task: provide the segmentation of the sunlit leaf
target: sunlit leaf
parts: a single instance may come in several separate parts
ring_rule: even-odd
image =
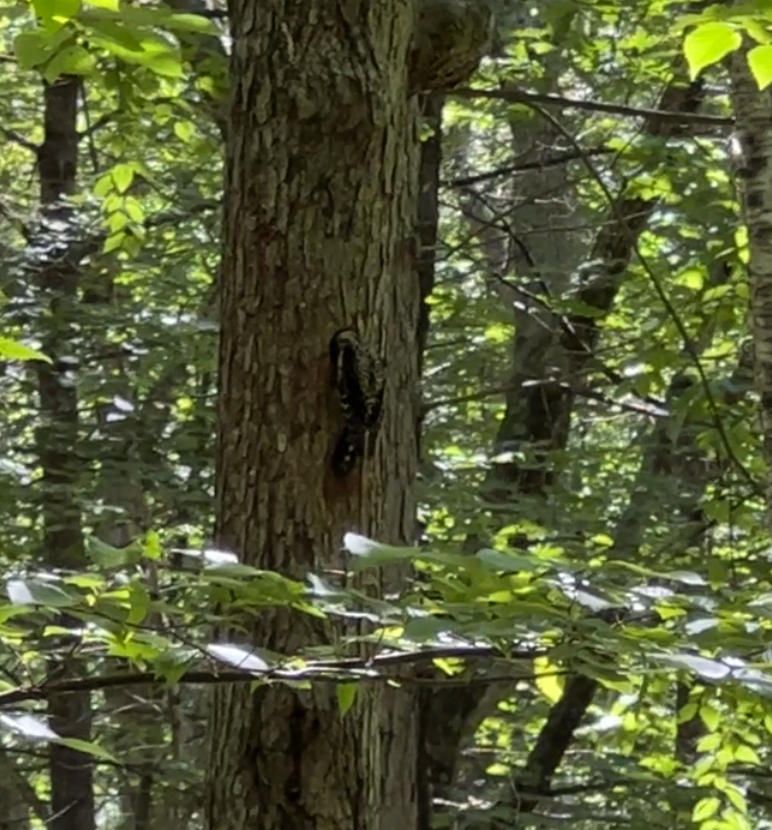
[[[342,717],[350,710],[356,699],[359,687],[357,683],[336,683],[336,694],[339,711]]]
[[[119,0],[87,0],[89,5],[114,11],[118,11],[120,6]]]
[[[747,764],[755,766],[763,766],[762,762],[756,751],[751,747],[746,744],[741,744],[736,747],[734,754],[734,758],[738,763]]]
[[[145,535],[142,546],[143,556],[147,559],[155,561],[159,560],[162,554],[160,539],[158,532],[154,530],[149,530]]]
[[[195,136],[195,126],[190,122],[183,121],[174,123],[174,131],[176,136],[183,142],[188,142]]]
[[[0,337],[0,358],[11,360],[30,361],[40,360],[50,364],[52,362],[50,358],[41,352],[9,338]]]
[[[749,67],[761,91],[765,89],[772,83],[772,44],[758,45],[747,52],[747,59]]]
[[[344,536],[344,547],[353,555],[352,566],[354,570],[360,570],[364,568],[377,567],[401,561],[410,561],[416,558],[418,551],[413,547],[398,547],[385,545],[358,534],[347,532]]]
[[[50,26],[54,20],[58,21],[59,25],[74,17],[80,9],[80,0],[32,0],[32,2],[35,12],[46,26]]]
[[[565,684],[565,679],[564,674],[557,665],[554,665],[547,656],[534,658],[534,669],[536,673],[536,686],[549,703],[554,704],[562,697]]]
[[[727,678],[732,671],[726,664],[696,655],[685,653],[674,653],[666,654],[662,653],[653,656],[657,661],[693,672],[702,677],[712,680],[719,680]]]
[[[698,25],[687,34],[684,40],[684,52],[689,68],[690,77],[694,79],[705,68],[719,62],[729,54],[739,48],[742,42],[742,36],[733,26],[727,23],[715,21]]]
[[[136,32],[133,32],[119,21],[106,19],[90,14],[86,14],[81,17],[81,21],[101,37],[115,43],[116,45],[134,52],[142,52],[142,46]],[[105,0],[105,2],[112,2],[112,0]]]
[[[721,721],[720,713],[712,706],[705,704],[699,707],[699,715],[709,732],[713,732],[717,730]]]
[[[113,167],[112,172],[112,176],[116,190],[120,193],[125,193],[131,185],[134,178],[135,171],[133,165],[129,164],[118,164]]]
[[[270,667],[267,663],[252,650],[247,650],[239,646],[222,644],[211,644],[206,647],[206,651],[218,660],[242,670],[246,672],[259,673],[268,671]]]
[[[0,713],[0,722],[4,727],[20,734],[29,739],[50,741],[53,740],[59,740],[59,736],[49,726],[46,721],[28,714],[13,715],[6,713]]]
[[[692,813],[692,820],[696,823],[704,822],[717,814],[721,806],[721,801],[718,797],[712,796],[708,796],[698,801],[695,806]]]
[[[6,583],[6,588],[10,601],[17,605],[35,605],[50,608],[65,608],[74,606],[78,604],[78,600],[54,584],[31,579],[22,580],[12,579]]]

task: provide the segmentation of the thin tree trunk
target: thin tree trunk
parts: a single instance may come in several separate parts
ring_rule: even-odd
[[[562,450],[567,446],[572,413],[583,372],[595,354],[600,334],[597,315],[574,314],[563,324],[550,314],[546,321],[535,315],[517,329],[518,345],[506,395],[506,413],[498,432],[496,444],[502,451],[511,448]],[[462,689],[438,689],[425,710],[428,721],[423,726],[432,746],[431,780],[438,789],[455,782],[462,740],[510,687],[500,682],[486,687],[478,683]],[[601,264],[601,278],[585,285],[578,294],[583,303],[605,314],[612,310],[621,280],[633,255],[637,239],[659,202],[621,194],[592,244],[587,260]],[[549,717],[543,734],[565,738],[557,743],[538,740],[527,764],[530,792],[543,791],[560,762],[583,713],[591,701],[595,682],[578,676],[568,683],[563,697]],[[515,460],[494,464],[488,475],[482,495],[489,504],[511,506],[513,515],[524,506],[533,511],[554,483],[555,470],[548,465],[526,466]],[[700,107],[704,92],[700,80],[688,85],[681,77],[681,60],[674,68],[675,79],[664,90],[657,109],[692,113]],[[665,139],[674,133],[678,125],[652,116],[646,126],[647,134]],[[523,799],[518,806],[521,813],[533,812],[538,801]],[[563,368],[563,375],[555,380],[553,365]],[[470,539],[470,551],[479,546],[479,540]],[[502,249],[496,251],[503,262],[506,252]],[[489,245],[486,252],[490,256],[494,248]]]
[[[37,434],[37,446],[43,473],[44,559],[53,568],[80,568],[85,561],[78,489],[80,460],[76,453],[79,427],[77,389],[71,377],[76,368],[71,361],[79,271],[77,262],[65,255],[73,234],[72,208],[63,200],[74,194],[76,185],[78,136],[76,122],[79,78],[63,77],[53,84],[46,84],[44,91],[44,140],[38,151],[42,215],[45,220],[44,238],[37,240],[39,250],[50,252],[38,266],[36,278],[41,303],[49,303],[43,321],[42,347],[53,363],[36,363],[42,424]],[[54,742],[49,747],[51,790],[51,826],[52,830],[92,830],[95,826],[91,756]],[[61,737],[90,741],[91,716],[90,697],[87,692],[52,696],[47,704],[50,727]],[[59,679],[76,676],[82,671],[78,658],[54,656],[49,661],[49,677]]]
[[[737,133],[743,152],[742,164],[738,176],[738,186],[743,216],[747,226],[749,255],[748,270],[750,285],[750,321],[754,352],[756,388],[760,398],[760,410],[764,457],[767,465],[767,492],[768,528],[772,530],[772,235],[770,231],[772,224],[772,99],[768,89],[761,91],[748,66],[746,55],[748,47],[755,44],[746,41],[745,46],[728,60],[732,86],[732,101],[735,113]]]

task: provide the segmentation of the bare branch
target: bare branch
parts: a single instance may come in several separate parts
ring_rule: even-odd
[[[545,649],[513,649],[506,653],[495,647],[452,647],[448,648],[395,653],[369,658],[356,658],[309,663],[300,669],[280,667],[257,671],[230,669],[191,670],[185,673],[175,682],[179,685],[207,685],[248,682],[263,679],[300,681],[305,680],[349,681],[378,679],[414,683],[418,678],[380,674],[381,670],[398,666],[422,664],[439,659],[458,659],[473,660],[497,658],[508,661],[519,660],[530,661],[546,653]],[[21,687],[0,695],[0,708],[12,706],[25,701],[45,700],[57,694],[100,690],[141,685],[160,685],[167,682],[154,671],[116,674]],[[467,686],[470,682],[469,677],[459,677],[458,683]],[[491,678],[485,677],[484,682],[489,683]]]
[[[584,101],[568,97],[549,94],[527,92],[523,90],[509,88],[493,90],[469,88],[455,88],[443,92],[446,96],[467,99],[485,99],[502,100],[514,103],[537,104],[565,109],[574,109],[623,115],[640,118],[655,119],[661,122],[675,122],[681,124],[702,124],[715,127],[725,128],[734,126],[734,119],[695,112],[643,108],[592,101]]]
[[[1,126],[0,127],[0,135],[10,142],[18,145],[36,154],[38,150],[38,145],[26,139],[14,130]]]

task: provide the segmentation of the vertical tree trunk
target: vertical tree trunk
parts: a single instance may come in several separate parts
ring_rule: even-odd
[[[389,0],[367,6],[353,0],[318,0],[290,5],[278,0],[233,0],[230,6],[233,43],[231,70],[233,89],[227,147],[226,199],[221,308],[218,480],[218,544],[237,550],[244,561],[295,576],[340,565],[343,533],[354,529],[391,542],[410,540],[415,526],[411,486],[415,464],[415,348],[417,289],[409,260],[409,238],[414,220],[417,140],[415,103],[407,95],[407,62],[413,17],[411,4]],[[244,685],[217,689],[214,699],[207,819],[208,830],[270,830],[404,828],[414,825],[415,707],[408,691],[360,689],[356,706],[341,718],[332,685],[301,692],[274,685],[252,692]],[[375,455],[342,481],[331,476],[330,454],[340,428],[337,399],[331,384],[329,340],[339,328],[355,326],[371,348],[386,356],[388,374],[384,421]],[[328,628],[303,617],[277,613],[262,617],[255,627],[255,643],[289,655],[331,637]]]
[[[77,177],[77,104],[80,79],[65,76],[44,87],[44,139],[37,152],[43,228],[33,247],[46,253],[37,265],[36,282],[42,304],[46,304],[47,314],[42,316],[42,350],[52,358],[52,364],[36,363],[42,425],[37,433],[37,447],[43,474],[44,559],[51,568],[81,568],[85,557],[78,492],[80,459],[73,449],[78,443],[79,420],[77,390],[71,376],[77,367],[72,363],[74,318],[79,278],[79,266],[66,255],[73,232],[73,210],[64,200],[75,193]],[[92,830],[95,826],[93,791],[93,770],[90,756],[63,744],[49,744],[49,763],[51,787],[51,826],[52,830]],[[91,703],[88,691],[52,696],[47,705],[50,726],[59,736],[90,741]],[[49,678],[79,677],[83,670],[77,658],[55,656],[49,660]],[[74,624],[72,620],[59,619],[61,625]]]
[[[772,99],[768,89],[760,91],[746,61],[747,46],[754,45],[746,41],[746,45],[729,59],[729,66],[732,84],[732,99],[736,120],[737,134],[742,147],[743,157],[738,179],[743,218],[747,226],[749,255],[748,270],[750,285],[750,321],[753,340],[756,386],[759,396],[764,455],[768,470],[767,487],[767,527],[772,529],[772,236],[770,232],[770,219],[772,212]]]

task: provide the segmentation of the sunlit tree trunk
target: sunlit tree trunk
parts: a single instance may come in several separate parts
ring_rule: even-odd
[[[772,235],[770,231],[772,224],[772,99],[768,89],[761,92],[749,69],[746,58],[747,41],[744,47],[728,60],[732,84],[732,100],[735,113],[738,142],[742,151],[742,158],[738,168],[738,188],[743,218],[747,226],[749,254],[748,271],[750,286],[750,324],[754,350],[755,382],[760,399],[760,415],[764,452],[768,471],[767,486],[768,528],[772,530]]]

